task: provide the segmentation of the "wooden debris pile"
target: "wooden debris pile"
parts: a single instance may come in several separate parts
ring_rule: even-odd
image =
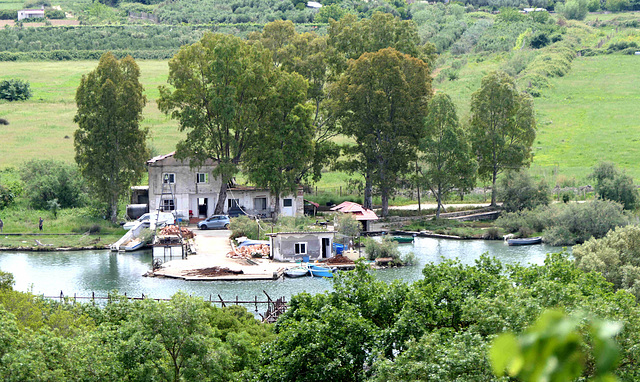
[[[208,268],[198,269],[186,271],[182,274],[185,276],[206,276],[210,277],[221,276],[227,276],[232,275],[243,274],[243,270],[232,270],[226,267],[221,267],[216,266]]]
[[[261,258],[265,256],[269,256],[270,252],[270,246],[265,244],[260,244],[256,245],[252,245],[240,247],[235,248],[235,251],[232,251],[227,254],[227,257],[234,258],[240,258],[249,259],[257,257]]]
[[[161,229],[160,235],[177,235],[181,234],[185,239],[190,239],[194,237],[196,235],[191,230],[185,227],[181,227],[173,225],[170,225],[165,227]]]

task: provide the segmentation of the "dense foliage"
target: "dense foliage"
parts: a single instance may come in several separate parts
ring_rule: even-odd
[[[32,160],[25,163],[21,169],[21,177],[23,182],[24,192],[29,201],[29,205],[33,208],[38,209],[47,209],[49,202],[56,201],[61,208],[70,208],[83,206],[87,202],[86,183],[82,177],[77,166],[75,165],[53,160]]]
[[[611,231],[605,236],[599,239],[592,238],[581,245],[573,247],[573,253],[577,267],[587,272],[599,272],[618,289],[623,289],[633,294],[636,298],[640,300],[640,227],[635,225],[624,226]]]
[[[621,348],[621,365],[616,374],[621,380],[630,381],[637,377],[635,344],[639,335],[635,329],[640,322],[640,313],[633,297],[625,292],[618,292],[598,274],[581,272],[566,255],[548,255],[544,265],[525,267],[500,264],[497,260],[482,258],[473,266],[466,266],[454,261],[427,265],[423,271],[424,279],[409,285],[398,283],[387,284],[377,280],[360,265],[354,273],[339,277],[335,282],[333,292],[317,295],[300,294],[294,298],[288,311],[276,324],[277,339],[264,348],[261,359],[265,366],[260,370],[262,381],[291,380],[317,381],[329,379],[343,381],[396,381],[409,380],[486,381],[497,380],[489,366],[488,349],[494,336],[506,330],[518,332],[532,324],[545,308],[559,308],[569,313],[585,311],[598,316],[621,322],[624,328],[617,338]],[[586,359],[583,378],[595,374],[594,359]],[[590,349],[595,344],[587,343]]]
[[[526,209],[533,209],[539,206],[545,206],[549,204],[550,198],[550,193],[549,188],[545,182],[541,181],[536,185],[527,172],[522,171],[511,171],[507,172],[500,182],[500,186],[498,190],[498,198],[503,201],[503,208],[509,212],[520,211]]]
[[[543,232],[544,241],[552,245],[572,245],[585,242],[591,238],[600,238],[616,227],[627,225],[629,221],[628,216],[624,214],[622,205],[614,202],[597,200],[584,203],[553,204],[548,206],[540,206],[532,210],[527,210],[503,214],[495,223],[508,232],[517,232],[526,237],[537,232]]]
[[[614,201],[620,203],[628,210],[632,210],[637,206],[640,199],[637,188],[634,184],[632,178],[624,173],[620,172],[612,162],[602,162],[593,168],[593,172],[590,176],[591,180],[595,180],[595,192],[600,199]]]

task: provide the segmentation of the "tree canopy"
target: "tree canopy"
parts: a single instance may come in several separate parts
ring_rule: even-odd
[[[339,117],[343,134],[354,138],[356,144],[350,151],[351,156],[355,158],[355,165],[365,176],[367,190],[370,196],[372,184],[376,184],[380,189],[382,200],[382,213],[385,217],[388,212],[388,201],[401,173],[406,170],[409,162],[414,159],[420,138],[423,134],[427,103],[431,96],[431,80],[428,66],[424,61],[399,52],[392,48],[386,48],[374,53],[365,53],[354,61],[350,61],[349,66],[332,90],[335,114]],[[371,208],[370,203],[365,193],[365,208]]]
[[[148,158],[148,150],[146,144],[148,129],[140,126],[142,111],[146,101],[141,83],[139,81],[140,71],[133,58],[127,57],[119,61],[110,53],[105,53],[101,58],[97,68],[83,77],[76,93],[77,112],[73,120],[78,124],[78,129],[74,134],[75,159],[97,199],[109,205],[110,219],[115,223],[117,216],[117,206],[121,196],[127,193],[130,187],[139,180],[146,169],[145,162]]]
[[[425,122],[426,126],[426,135],[422,138],[420,148],[423,153],[421,160],[425,165],[422,171],[422,180],[435,196],[437,202],[436,217],[439,217],[444,197],[455,188],[459,190],[467,190],[474,187],[477,165],[471,154],[471,148],[465,132],[459,125],[455,106],[448,95],[439,92],[429,103],[428,112]]]
[[[209,158],[218,163],[213,175],[221,176],[221,185],[215,210],[216,214],[222,213],[226,199],[228,183],[239,170],[239,165],[259,126],[264,123],[269,115],[273,94],[269,89],[277,78],[270,52],[258,44],[251,45],[237,37],[228,35],[207,33],[199,42],[183,47],[169,62],[169,86],[160,87],[159,109],[179,121],[180,130],[187,132],[186,138],[177,144],[177,158],[190,158],[192,166],[197,166]]]
[[[472,94],[471,105],[471,136],[473,148],[478,158],[479,167],[478,171],[479,175],[492,180],[492,194],[491,205],[496,206],[496,182],[498,174],[507,169],[518,169],[529,164],[531,157],[531,147],[535,138],[536,132],[535,114],[532,100],[530,96],[517,90],[514,79],[510,76],[503,72],[492,72],[482,79],[481,88]]]

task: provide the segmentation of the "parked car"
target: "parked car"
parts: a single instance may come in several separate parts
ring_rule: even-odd
[[[124,229],[129,230],[135,226],[139,222],[143,222],[150,223],[151,220],[155,221],[157,217],[158,221],[158,224],[161,225],[175,224],[175,218],[173,214],[169,212],[160,212],[158,215],[158,212],[152,212],[150,213],[146,213],[136,220],[129,222],[125,223],[123,226]]]
[[[198,223],[198,228],[202,230],[211,229],[228,229],[230,224],[230,220],[229,216],[225,215],[213,215],[208,218]]]

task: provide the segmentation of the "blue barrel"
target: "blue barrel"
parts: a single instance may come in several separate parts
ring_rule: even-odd
[[[302,260],[303,262],[307,262],[308,264],[309,260],[309,256],[303,256]]]

